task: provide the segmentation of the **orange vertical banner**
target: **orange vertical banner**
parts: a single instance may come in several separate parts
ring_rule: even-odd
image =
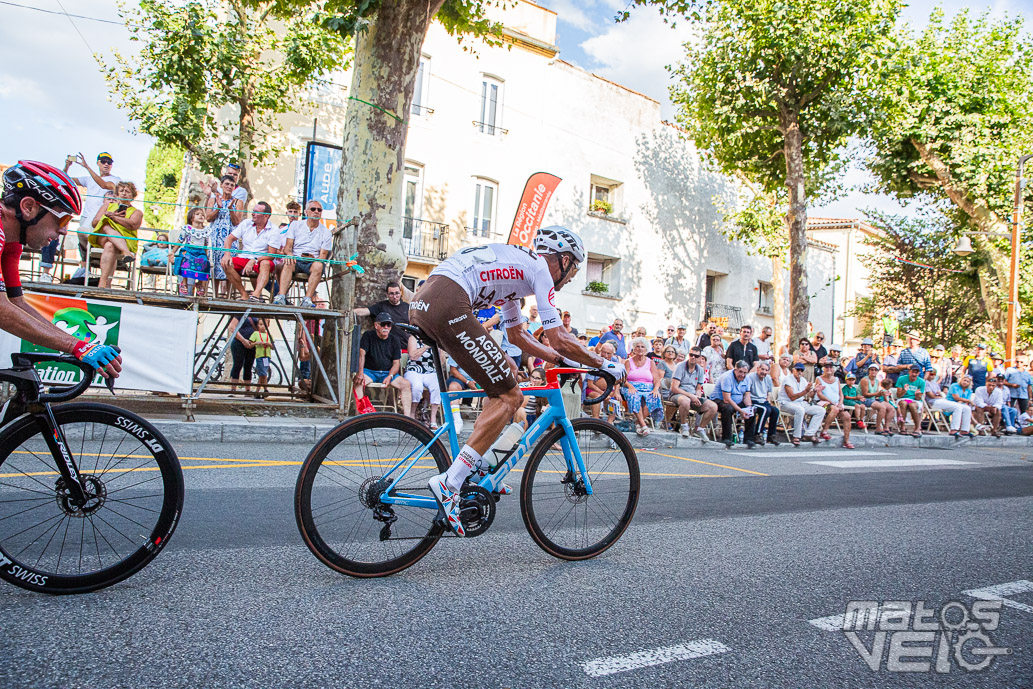
[[[547,205],[562,178],[543,172],[536,172],[529,177],[516,212],[509,238],[507,243],[531,248],[537,232],[541,225]]]

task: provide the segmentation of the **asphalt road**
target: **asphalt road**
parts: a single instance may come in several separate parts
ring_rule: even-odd
[[[886,448],[876,451],[778,451],[674,450],[638,453],[644,477],[641,501],[632,526],[619,543],[595,560],[571,564],[551,558],[524,532],[516,496],[502,499],[493,529],[475,540],[444,539],[417,565],[390,578],[355,581],[320,564],[302,544],[293,518],[292,489],[306,446],[183,444],[178,448],[189,487],[181,524],[166,550],[142,572],[115,587],[80,597],[45,597],[5,585],[0,590],[0,687],[627,687],[1030,687],[1033,670],[1033,583],[1033,516],[1033,463],[1028,450],[948,451]],[[978,596],[1007,598],[997,628],[986,632],[995,647],[1010,650],[981,671],[965,671],[951,655],[941,672],[893,672],[888,654],[871,670],[836,620],[849,601],[908,601],[936,611],[952,600],[969,610]],[[880,639],[872,630],[856,635],[868,650]],[[963,657],[970,666],[981,659],[966,652]]]

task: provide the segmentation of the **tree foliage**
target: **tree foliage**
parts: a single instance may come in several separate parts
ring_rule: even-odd
[[[890,47],[890,31],[899,8],[895,1],[805,0],[791,4],[777,0],[722,0],[711,7],[703,42],[688,46],[685,60],[673,69],[677,82],[671,89],[674,102],[682,106],[678,118],[708,157],[729,173],[741,172],[768,191],[777,191],[786,184],[784,116],[795,112],[802,135],[802,148],[809,192],[821,191],[832,178],[827,174],[831,166],[836,173],[844,142],[861,128],[872,78],[869,62],[882,59]]]
[[[180,224],[176,218],[181,215],[175,205],[177,201],[182,172],[185,151],[180,147],[158,143],[152,147],[147,159],[145,175],[144,210],[144,226],[161,229],[172,229]]]
[[[315,24],[312,13],[300,11],[283,0],[191,0],[185,3],[174,0],[141,0],[138,9],[119,8],[134,41],[141,43],[140,55],[134,60],[115,52],[112,65],[104,64],[112,100],[138,124],[138,130],[154,137],[161,143],[189,150],[203,171],[217,174],[227,161],[238,161],[242,167],[241,185],[245,186],[248,167],[275,159],[286,145],[276,115],[298,110],[302,92],[319,77],[346,64],[349,48],[338,35]]]
[[[903,333],[913,328],[921,332],[926,343],[941,343],[948,347],[957,344],[967,347],[986,340],[996,343],[1003,341],[1003,334],[992,329],[985,306],[979,295],[977,269],[971,262],[951,253],[959,232],[952,221],[931,208],[914,218],[893,216],[869,212],[869,221],[884,232],[882,236],[868,239],[867,243],[877,250],[861,258],[870,272],[869,281],[871,297],[858,300],[852,314],[871,325],[887,306],[899,311]]]
[[[791,339],[805,335],[809,312],[806,279],[806,218],[808,194],[827,190],[839,171],[843,144],[860,129],[873,76],[892,46],[890,35],[899,10],[899,0],[709,0],[704,3],[706,21],[703,39],[697,44],[688,44],[685,60],[673,70],[677,81],[671,90],[673,102],[681,106],[678,118],[710,161],[727,174],[741,174],[768,193],[785,192],[787,196],[786,230],[790,245]],[[661,10],[679,11],[698,6],[691,2],[660,2]]]
[[[920,36],[904,30],[896,38],[897,48],[878,87],[877,100],[868,127],[873,148],[867,164],[878,180],[878,189],[902,199],[916,199],[939,205],[962,229],[997,232],[1006,231],[1013,196],[1016,158],[1033,150],[1033,50],[1020,18],[992,21],[986,14],[974,19],[965,9],[948,22],[938,9]],[[980,292],[996,328],[1003,328],[1010,249],[1009,241],[975,237],[973,241],[984,269],[980,274]],[[1027,203],[1033,200],[1027,188]]]
[[[433,15],[449,33],[461,39],[465,35],[481,36],[491,43],[497,43],[501,34],[501,24],[490,20],[485,14],[488,7],[505,7],[508,3],[503,0],[438,0],[439,7]],[[376,21],[378,12],[385,3],[381,0],[326,0],[318,19],[324,27],[337,33],[344,38],[349,38],[364,30],[370,22]],[[408,4],[418,8],[431,6],[426,2],[416,3],[395,0],[392,4]],[[307,5],[311,3],[303,0],[292,4]]]

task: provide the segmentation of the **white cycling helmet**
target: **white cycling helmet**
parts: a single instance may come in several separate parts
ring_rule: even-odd
[[[578,265],[585,260],[586,255],[582,240],[577,234],[562,226],[555,225],[540,229],[535,240],[535,251],[543,255],[569,253]]]

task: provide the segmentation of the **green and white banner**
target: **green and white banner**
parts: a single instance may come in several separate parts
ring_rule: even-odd
[[[196,339],[197,315],[193,311],[141,306],[136,304],[26,293],[26,301],[61,329],[80,339],[118,346],[122,350],[123,368],[115,387],[121,389],[187,394],[191,392],[193,357]],[[25,341],[0,330],[0,368],[10,367],[12,352],[53,352]],[[60,364],[38,364],[38,369],[44,384],[74,383],[81,379],[82,373],[77,367]],[[102,385],[102,378],[98,375],[93,384]]]

